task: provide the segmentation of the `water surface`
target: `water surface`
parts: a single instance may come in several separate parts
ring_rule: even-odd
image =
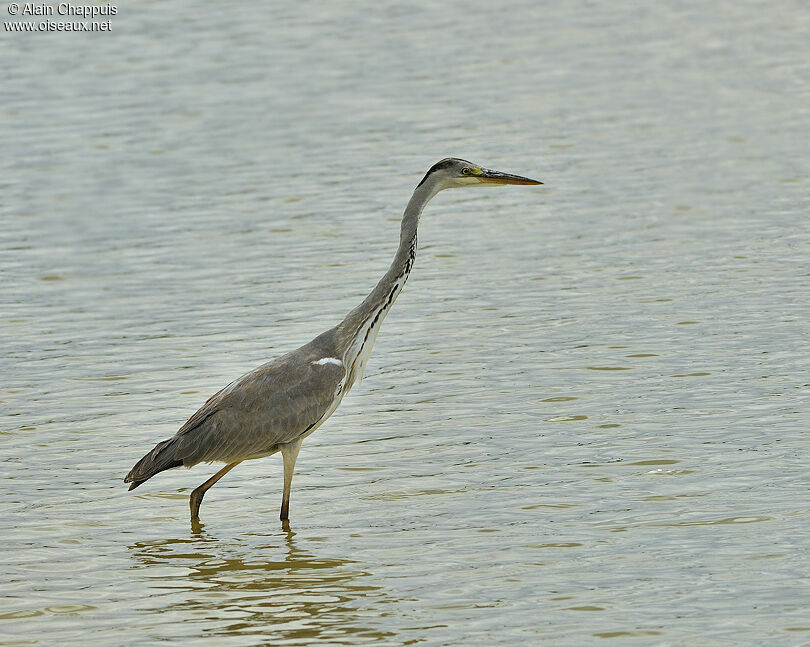
[[[192,644],[209,635],[220,645],[288,644],[803,645],[809,642],[808,375],[810,12],[804,2],[686,2],[667,7],[629,0],[607,4],[426,4],[354,7],[322,2],[293,5],[143,2],[120,8],[109,34],[4,34],[0,169],[0,375],[1,645]],[[281,459],[274,457],[241,465],[206,496],[199,533],[189,527],[187,497],[217,466],[166,472],[130,494],[121,480],[133,463],[228,381],[332,326],[371,289],[394,255],[400,211],[427,167],[448,154],[544,180],[545,186],[441,193],[423,216],[415,271],[380,333],[363,382],[302,449],[293,485],[291,530],[280,526]]]

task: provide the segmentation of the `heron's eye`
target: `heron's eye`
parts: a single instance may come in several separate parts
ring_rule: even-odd
[[[464,167],[461,172],[462,172],[463,175],[470,175],[472,171],[471,170],[469,167]]]

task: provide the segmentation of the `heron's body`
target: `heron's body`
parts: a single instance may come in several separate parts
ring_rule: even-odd
[[[225,467],[193,492],[190,499],[192,519],[198,518],[199,507],[206,490],[240,462],[281,452],[284,459],[284,491],[281,514],[282,521],[288,517],[290,487],[295,461],[302,441],[328,419],[354,384],[360,380],[381,324],[407,280],[415,258],[419,217],[425,204],[441,189],[476,184],[541,184],[536,181],[488,170],[458,159],[446,159],[434,165],[417,187],[404,213],[398,250],[389,269],[366,299],[340,323],[301,347],[269,362],[242,376],[215,394],[169,439],[158,444],[132,468],[125,479],[133,489],[161,471],[178,466],[191,467],[201,462],[225,462]]]

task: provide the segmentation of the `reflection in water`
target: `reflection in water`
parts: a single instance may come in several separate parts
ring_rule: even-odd
[[[139,564],[159,573],[166,579],[165,587],[154,587],[148,607],[156,606],[166,613],[179,612],[185,623],[203,624],[195,628],[209,635],[270,635],[289,644],[304,644],[328,637],[332,640],[351,637],[352,642],[377,642],[391,635],[363,624],[363,609],[375,606],[384,596],[379,587],[361,582],[370,574],[356,569],[350,560],[317,557],[299,548],[292,531],[268,535],[240,535],[239,539],[220,541],[201,529],[190,538],[137,542],[128,547]]]

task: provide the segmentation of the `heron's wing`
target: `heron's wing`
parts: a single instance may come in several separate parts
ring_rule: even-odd
[[[230,462],[259,457],[276,451],[279,444],[291,442],[319,424],[333,409],[333,405],[341,390],[346,372],[342,362],[329,358],[324,359],[300,349],[264,365],[238,379],[211,397],[180,429],[175,436],[177,456],[187,466],[206,461],[223,461]]]

